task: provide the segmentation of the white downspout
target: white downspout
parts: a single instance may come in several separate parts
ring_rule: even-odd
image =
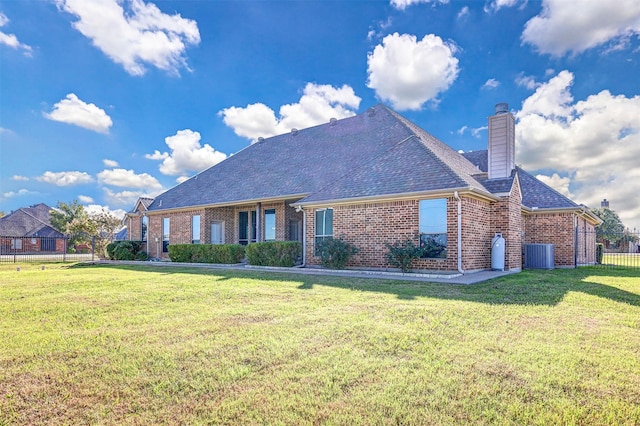
[[[459,273],[464,274],[464,271],[462,267],[462,230],[461,228],[462,222],[461,199],[457,191],[455,191],[454,196],[457,201],[457,267]]]

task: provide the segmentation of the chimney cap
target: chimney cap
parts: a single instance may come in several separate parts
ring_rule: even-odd
[[[495,106],[495,113],[496,115],[500,114],[504,114],[509,112],[508,105],[508,103],[497,103]]]

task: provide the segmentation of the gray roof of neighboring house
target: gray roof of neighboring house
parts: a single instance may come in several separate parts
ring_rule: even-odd
[[[486,191],[472,175],[478,171],[471,163],[448,146],[385,106],[380,104],[359,115],[265,139],[248,147],[155,198],[149,207],[151,211],[204,205],[234,203],[252,200],[289,197],[293,199],[305,197],[302,201],[317,201],[424,191],[471,186]]]
[[[9,237],[60,237],[63,235],[50,225],[50,207],[42,203],[28,208],[21,208],[0,219],[0,236]]]
[[[550,187],[519,167],[516,167],[511,177],[499,179],[489,179],[485,177],[479,179],[485,187],[493,193],[502,193],[510,191],[516,172],[518,175],[520,186],[522,191],[523,205],[530,208],[578,208],[580,206],[565,196]],[[464,153],[463,156],[468,159],[482,171],[486,173],[488,169],[488,150],[480,150]]]

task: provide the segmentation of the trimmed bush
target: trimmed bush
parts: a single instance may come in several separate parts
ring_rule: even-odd
[[[170,258],[173,262],[231,264],[240,263],[245,254],[245,250],[244,246],[237,244],[223,244],[219,245],[209,244],[173,244],[168,246],[168,253]]]
[[[358,249],[354,246],[340,238],[328,238],[319,242],[316,247],[317,252],[320,257],[322,265],[328,268],[335,269],[344,269],[350,257],[354,255],[358,252]]]
[[[247,260],[250,265],[263,266],[292,267],[295,265],[297,259],[301,254],[301,244],[296,241],[270,241],[250,244],[246,248],[246,254]]]
[[[600,243],[596,243],[596,263],[598,264],[602,264],[604,252],[604,244]]]
[[[395,267],[400,268],[403,273],[407,273],[411,271],[411,265],[414,259],[417,259],[421,257],[423,253],[423,249],[412,240],[408,239],[402,242],[398,241],[393,244],[386,243],[385,245],[388,250],[386,254],[387,263]]]
[[[109,243],[106,248],[108,258],[112,260],[147,260],[147,256],[145,252],[141,250],[142,242],[138,241],[114,241],[116,242]]]

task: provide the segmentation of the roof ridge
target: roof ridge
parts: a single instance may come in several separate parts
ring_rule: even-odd
[[[47,223],[43,221],[37,217],[33,215],[24,208],[20,208],[20,210],[24,212],[26,214],[31,217],[45,226],[50,227],[53,229],[55,229],[57,231],[51,224],[52,223]],[[42,204],[47,207],[48,207],[46,204],[42,203],[40,204]]]

